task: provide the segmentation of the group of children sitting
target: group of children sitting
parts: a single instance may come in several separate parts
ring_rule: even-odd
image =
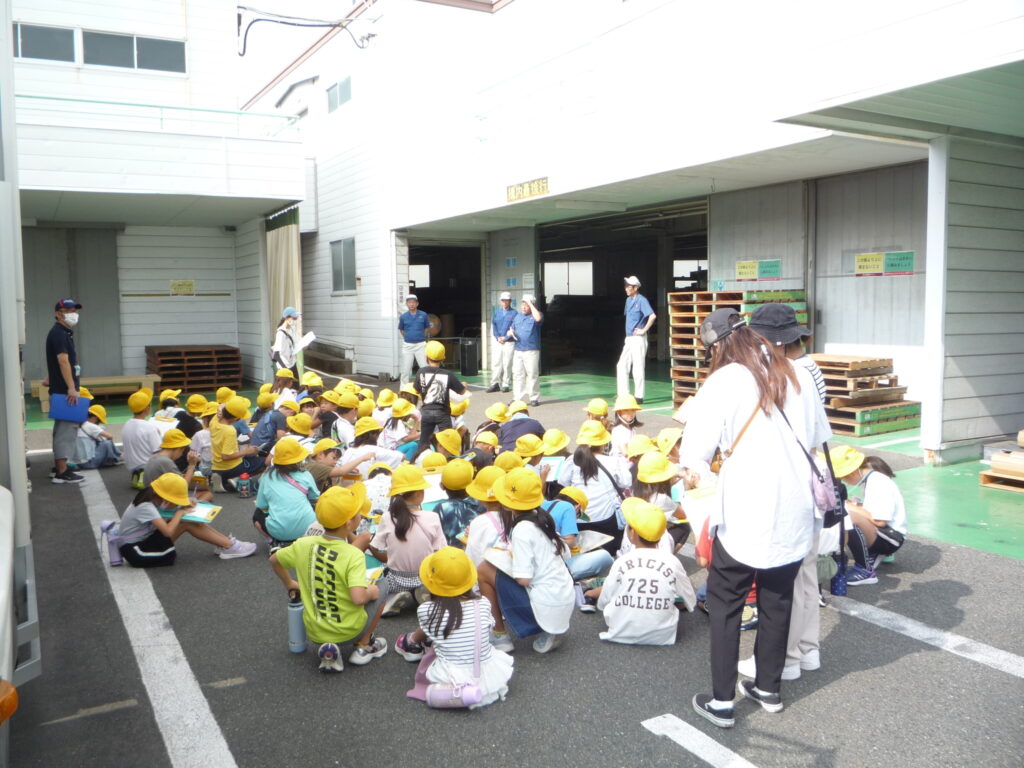
[[[308,640],[317,646],[320,670],[342,671],[341,644],[353,643],[349,664],[364,665],[387,654],[388,642],[375,633],[380,619],[418,601],[419,629],[396,638],[394,650],[408,661],[420,661],[413,697],[427,699],[424,685],[478,686],[480,707],[506,696],[513,663],[514,638],[533,637],[532,649],[545,654],[560,646],[568,631],[574,606],[584,613],[602,611],[607,628],[601,639],[630,644],[672,645],[676,638],[679,610],[693,610],[699,600],[677,554],[691,531],[678,461],[681,428],[665,428],[654,438],[639,433],[641,407],[629,394],[613,404],[591,399],[570,454],[570,436],[531,417],[526,402],[492,403],[475,429],[467,427],[465,416],[470,400],[452,400],[452,424],[421,441],[417,386],[374,392],[346,379],[326,390],[320,377],[308,372],[298,383],[289,369],[261,388],[254,415],[248,400],[223,387],[212,402],[193,394],[180,406],[180,390],[161,392],[158,413],[152,415],[152,392],[140,390],[127,399],[133,415],[123,431],[123,461],[140,491],[119,521],[105,521],[111,565],[162,566],[175,562],[174,540],[184,532],[216,546],[221,559],[251,556],[258,545],[227,538],[207,523],[186,520],[196,503],[212,500],[214,491],[255,492],[253,526],[267,546],[273,570],[289,590],[298,590]],[[852,537],[863,551],[864,565],[892,550],[892,539],[905,535],[905,515],[894,513],[883,526],[867,494],[853,522],[874,529]],[[854,483],[885,475],[868,457],[843,452],[837,462]],[[696,532],[698,557],[709,550],[707,526]],[[99,429],[106,415],[89,410]]]

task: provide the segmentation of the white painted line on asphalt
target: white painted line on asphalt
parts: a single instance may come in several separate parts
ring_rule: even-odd
[[[42,723],[43,726],[67,722],[86,717],[138,706],[138,701],[133,698],[125,700],[119,701],[93,707],[80,709],[75,714]]]
[[[978,642],[957,634],[935,628],[887,610],[844,597],[831,597],[829,605],[839,612],[868,622],[992,668],[1024,679],[1024,657]]]
[[[98,472],[89,472],[80,486],[106,575],[112,590],[154,711],[154,716],[174,768],[208,768],[212,766],[232,768],[237,765],[154,589],[146,571],[126,565],[116,568],[109,567],[105,544],[100,537],[98,526],[102,520],[119,517]]]
[[[232,687],[244,684],[247,682],[246,677],[236,677],[212,682],[205,684],[209,687],[219,689]]]
[[[757,768],[752,763],[717,742],[699,730],[670,713],[641,722],[643,727],[655,734],[667,737],[715,768]]]
[[[921,437],[914,437],[912,438],[905,438],[886,441],[877,443],[874,443],[864,446],[870,448],[876,448],[896,445],[908,443],[919,442]]]
[[[674,410],[676,406],[669,406],[646,408],[642,409],[646,412],[650,412],[669,410]]]

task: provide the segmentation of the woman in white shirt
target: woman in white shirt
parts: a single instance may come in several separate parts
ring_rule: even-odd
[[[694,487],[698,476],[710,474],[710,464],[717,449],[722,452],[717,505],[712,511],[708,527],[714,540],[708,582],[713,694],[697,694],[692,701],[696,712],[721,728],[733,726],[733,699],[737,691],[774,713],[782,709],[780,689],[789,626],[794,581],[806,554],[810,551],[817,525],[809,465],[802,446],[820,445],[831,434],[809,373],[772,351],[760,336],[750,330],[735,309],[713,311],[701,325],[700,335],[710,361],[710,375],[695,397],[680,448],[680,462]],[[737,683],[740,614],[756,574],[760,626],[755,650],[757,678]]]
[[[621,500],[625,489],[631,486],[632,480],[626,463],[607,456],[604,452],[611,439],[610,434],[600,421],[588,420],[582,424],[577,437],[577,448],[572,457],[561,464],[556,481],[562,487],[574,486],[581,489],[588,498],[587,513],[590,522],[579,522],[579,530],[596,530],[614,538],[603,547],[614,556],[621,544],[624,522],[621,518]]]
[[[295,307],[289,306],[283,310],[281,319],[276,330],[274,343],[272,347],[272,359],[282,368],[291,370],[294,376],[298,378],[298,371],[296,367],[297,359],[297,322],[301,315]]]

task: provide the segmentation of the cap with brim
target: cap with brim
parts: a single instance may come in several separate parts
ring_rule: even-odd
[[[301,317],[301,313],[293,306],[289,306],[284,308],[282,312],[282,318],[289,317],[294,317],[296,318]]]
[[[421,463],[422,472],[427,475],[440,474],[448,462],[447,458],[441,454],[436,452],[432,452],[425,455]]]
[[[493,493],[493,485],[496,480],[502,477],[507,473],[502,468],[492,465],[480,469],[473,480],[466,488],[466,492],[470,497],[482,502],[495,501],[495,497]]]
[[[477,435],[474,439],[474,443],[483,443],[494,448],[498,446],[498,439],[496,434],[493,431],[485,430],[477,434]]]
[[[507,292],[502,292],[500,295],[500,300],[504,301],[505,300],[509,300],[509,302],[512,298],[512,294],[511,293],[506,291]]]
[[[332,486],[322,493],[317,502],[315,510],[317,519],[325,529],[336,529],[342,526],[358,514],[362,505],[359,497],[351,488]]]
[[[151,488],[159,497],[180,507],[186,507],[191,505],[191,501],[188,495],[188,487],[184,477],[176,473],[169,472],[158,477],[151,484]]]
[[[749,322],[749,327],[776,346],[783,346],[797,341],[802,338],[811,336],[810,330],[798,323],[794,308],[786,304],[772,303],[759,306],[752,315]]]
[[[427,556],[421,563],[419,570],[420,580],[430,593],[442,597],[455,597],[469,592],[477,582],[476,567],[464,550],[450,546],[446,546]]]
[[[545,431],[543,438],[544,447],[543,451],[545,455],[551,455],[563,450],[569,445],[570,439],[569,435],[560,429],[553,428]]]
[[[638,286],[642,285],[640,281],[635,275],[633,276],[624,277],[624,283],[628,285]]]
[[[408,302],[408,301],[412,300],[414,301],[418,301],[418,297],[414,294],[409,294],[405,297],[404,301]]]
[[[708,315],[699,327],[699,333],[702,344],[707,348],[720,341],[737,329],[745,325],[745,321],[736,309],[728,307],[717,309]]]
[[[508,472],[505,476],[495,481],[492,489],[496,498],[503,506],[516,511],[526,511],[538,508],[544,502],[543,489],[543,484],[538,474],[529,468],[523,467]]]
[[[55,305],[55,311],[70,309],[81,309],[82,305],[75,300],[70,298],[65,298],[57,301]]]
[[[105,424],[107,423],[106,409],[101,405],[97,404],[89,407],[88,411],[91,415],[96,416],[100,423]]]
[[[630,497],[622,500],[622,511],[626,521],[641,539],[650,542],[658,542],[664,534],[667,527],[667,521],[664,511],[659,507],[638,497]]]
[[[191,439],[185,435],[183,431],[176,428],[165,431],[162,437],[160,445],[160,449],[175,449],[189,446],[191,443]]]

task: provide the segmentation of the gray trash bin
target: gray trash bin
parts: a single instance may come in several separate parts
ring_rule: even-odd
[[[460,340],[460,354],[461,374],[466,377],[479,375],[479,362],[480,342],[479,338],[471,337],[462,337]]]

